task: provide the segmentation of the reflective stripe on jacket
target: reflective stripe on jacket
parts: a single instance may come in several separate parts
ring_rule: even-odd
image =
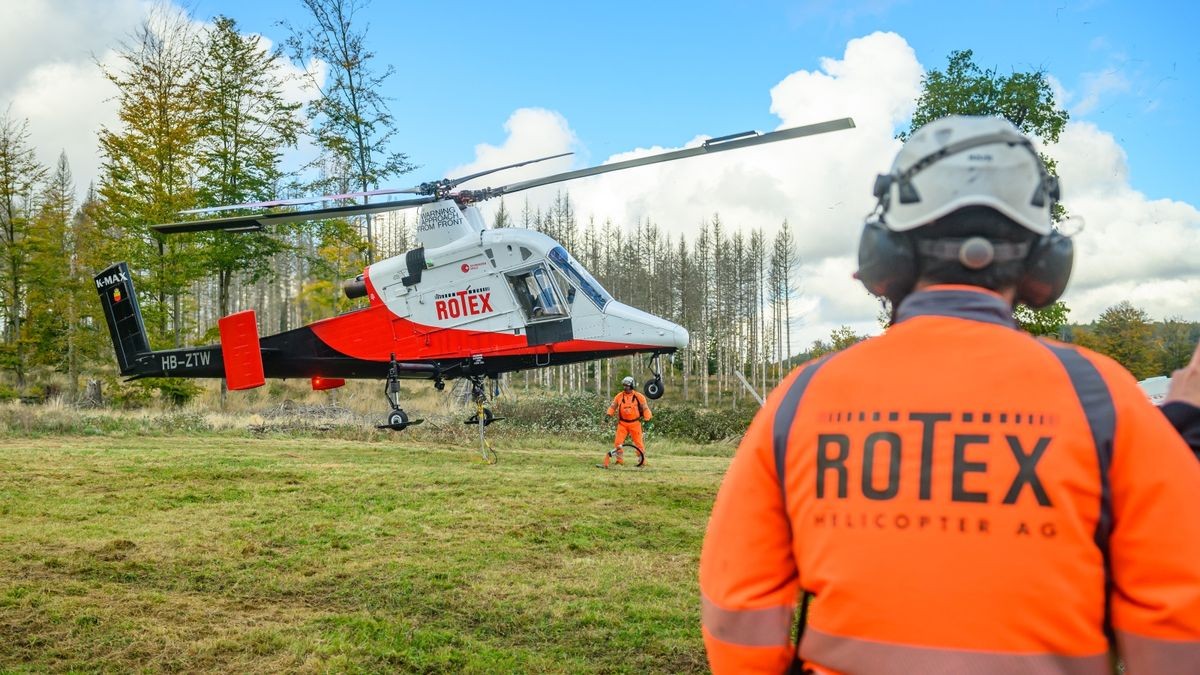
[[[618,393],[607,411],[610,416],[616,414],[621,421],[628,422],[638,421],[642,419],[648,420],[653,417],[644,395],[636,391],[632,391],[627,394],[623,391]]]
[[[899,306],[898,323],[882,335],[797,369],[774,391],[743,439],[717,497],[700,560],[704,639],[714,672],[784,672],[796,656],[790,633],[800,591],[813,595],[799,655],[818,672],[1067,673],[1110,673],[1105,623],[1110,622],[1130,673],[1200,673],[1200,464],[1126,371],[1112,360],[1084,349],[1036,339],[1014,328],[1009,307],[998,296],[966,287],[943,286],[912,294]]]

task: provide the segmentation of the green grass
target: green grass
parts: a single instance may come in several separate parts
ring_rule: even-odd
[[[705,525],[731,447],[652,444],[648,468],[601,471],[593,468],[608,443],[506,434],[496,439],[501,463],[489,467],[477,461],[469,446],[396,436],[367,442],[316,437],[252,438],[196,433],[156,437],[52,436],[0,440],[0,672],[218,671],[223,672],[698,672],[706,668],[700,629],[696,568]]]

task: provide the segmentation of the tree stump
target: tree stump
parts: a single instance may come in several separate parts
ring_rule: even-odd
[[[102,382],[97,379],[89,379],[83,396],[80,400],[80,405],[87,407],[99,407],[103,405],[102,394]]]

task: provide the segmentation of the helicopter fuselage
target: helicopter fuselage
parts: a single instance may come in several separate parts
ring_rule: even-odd
[[[249,328],[227,331],[223,324],[221,345],[134,354],[121,374],[139,377],[225,377],[234,389],[260,385],[263,378],[311,378],[315,389],[337,386],[337,380],[352,378],[382,379],[395,364],[400,377],[434,379],[481,376],[638,353],[667,354],[688,346],[688,332],[674,323],[616,301],[561,245],[540,232],[516,228],[489,229],[476,207],[445,200],[425,206],[419,215],[416,234],[423,246],[366,267],[362,279],[369,306],[281,333],[258,338],[251,317]],[[122,291],[102,286],[102,280],[129,277],[114,267],[97,275],[97,289],[108,304],[119,304]],[[132,282],[123,293],[136,311]],[[120,331],[114,329],[114,342],[121,343]],[[254,376],[243,376],[246,363]]]

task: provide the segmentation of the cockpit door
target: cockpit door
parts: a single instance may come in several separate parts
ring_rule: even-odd
[[[529,267],[505,273],[505,276],[513,292],[516,303],[525,318],[528,344],[535,345],[564,341],[573,339],[573,332],[569,315],[568,302],[564,302],[561,292],[548,269],[541,263]]]

